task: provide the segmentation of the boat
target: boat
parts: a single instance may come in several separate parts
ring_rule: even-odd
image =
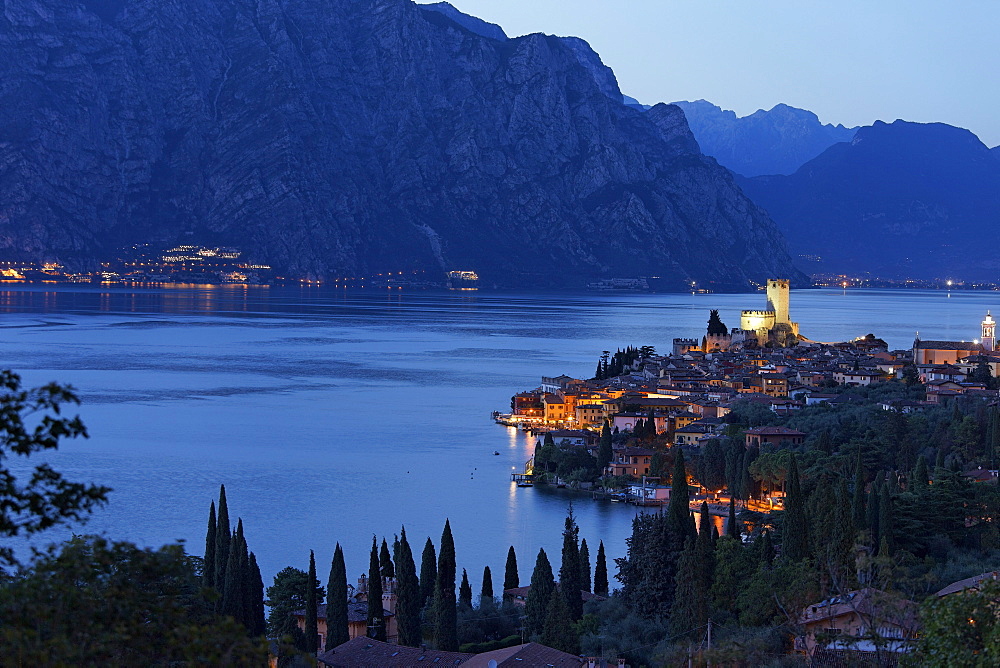
[[[447,275],[448,279],[447,283],[449,288],[453,290],[477,290],[479,277],[474,271],[457,270],[453,271],[449,271]]]

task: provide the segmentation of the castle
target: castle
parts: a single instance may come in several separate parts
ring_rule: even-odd
[[[741,314],[741,329],[747,333],[747,338],[755,337],[759,345],[763,346],[768,344],[785,347],[795,345],[799,339],[799,324],[789,320],[789,304],[790,282],[786,279],[768,279],[766,287],[767,310],[744,310]]]

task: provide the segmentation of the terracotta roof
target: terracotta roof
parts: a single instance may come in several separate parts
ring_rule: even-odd
[[[529,584],[529,586],[518,587],[504,590],[504,594],[513,598],[526,598],[531,588]],[[607,600],[606,597],[581,590],[581,599],[585,602],[592,600]],[[555,587],[559,588],[559,583],[557,582]]]
[[[767,426],[763,427],[759,427],[747,430],[745,433],[749,435],[773,435],[796,436],[805,436],[806,434],[802,432],[784,427],[774,426]]]
[[[977,343],[969,342],[921,340],[916,340],[914,347],[917,349],[972,351],[984,351],[983,346]]]
[[[954,582],[939,590],[935,595],[941,597],[968,589],[973,588],[978,588],[979,584],[984,580],[993,579],[998,579],[1000,576],[996,571],[985,573]]]
[[[450,652],[408,647],[386,643],[360,636],[338,646],[331,650],[319,654],[317,658],[321,664],[334,668],[413,668],[431,666],[462,665],[474,656],[468,653]]]
[[[503,668],[516,666],[526,668],[530,666],[539,667],[579,666],[584,662],[580,657],[537,643],[529,643],[512,647],[478,654],[462,665],[472,668],[485,668],[495,664],[499,668]]]

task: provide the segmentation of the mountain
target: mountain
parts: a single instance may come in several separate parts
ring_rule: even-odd
[[[6,5],[0,26],[0,254],[90,265],[121,247],[143,242],[162,247],[182,243],[236,246],[292,277],[358,276],[387,271],[473,269],[489,284],[516,286],[578,285],[595,277],[658,275],[679,289],[691,280],[720,289],[745,289],[750,281],[778,275],[803,282],[773,221],[744,195],[728,172],[701,154],[679,107],[661,104],[644,113],[624,106],[613,75],[583,41],[535,34],[505,40],[485,22],[471,22],[444,7],[423,7],[406,0],[214,0],[24,0]]]
[[[734,111],[726,110],[704,100],[674,102],[684,110],[690,127],[703,152],[734,172],[746,176],[770,174],[791,174],[807,161],[817,156],[833,144],[850,140],[857,129],[838,125],[822,124],[813,112],[780,104],[767,111],[759,110],[747,116],[737,117]]]
[[[898,120],[890,124],[880,122],[859,129],[851,142],[836,144],[789,176],[761,176],[739,180],[746,194],[768,210],[785,233],[793,253],[823,257],[818,267],[831,272],[868,272],[883,276],[926,278],[953,276],[979,280],[995,280],[1000,264],[995,248],[1000,247],[1000,163],[986,146],[970,131],[939,123],[921,124]]]
[[[508,39],[504,30],[498,25],[490,23],[476,17],[463,13],[448,2],[439,2],[419,5],[421,9],[438,12],[464,28],[480,36],[500,41]]]

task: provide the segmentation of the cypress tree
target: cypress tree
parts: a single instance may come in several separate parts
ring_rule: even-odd
[[[346,570],[342,548],[337,542],[332,560],[327,589],[327,602],[326,615],[327,631],[325,649],[330,650],[349,640],[347,605],[348,594]],[[400,618],[400,625],[402,628],[402,622]]]
[[[542,644],[574,655],[579,653],[579,640],[573,624],[571,613],[566,604],[565,596],[560,595],[560,591],[552,591],[546,610],[546,615],[542,630],[541,639]]]
[[[225,586],[226,576],[226,569],[229,563],[230,547],[232,537],[225,490],[225,486],[221,484],[218,509],[215,557],[215,575],[214,580],[216,588],[222,592]],[[222,612],[222,597],[216,602],[216,612]]]
[[[202,580],[203,587],[215,589],[215,572],[216,568],[215,559],[216,551],[217,529],[215,506],[214,499],[210,506],[210,512],[208,522]]]
[[[484,569],[480,599],[480,608],[484,605],[492,605],[494,602],[494,597],[491,570],[489,566],[485,566]]]
[[[884,540],[890,555],[894,550],[894,542],[892,532],[892,520],[891,493],[888,481],[883,484],[881,496],[879,503],[879,531],[880,543]]]
[[[685,537],[693,536],[691,528],[689,504],[689,491],[683,451],[678,448],[675,458],[673,472],[671,478],[671,492],[667,512],[670,529],[678,544],[674,547],[676,551],[682,550]]]
[[[513,546],[510,546],[508,551],[505,568],[505,572],[503,586],[504,591],[502,596],[506,599],[508,597],[507,590],[519,587],[519,578],[516,555]]]
[[[913,477],[914,483],[919,486],[926,487],[929,483],[930,478],[929,477],[928,466],[926,458],[924,455],[920,455],[917,461]]]
[[[472,605],[472,590],[467,575],[467,571],[463,567],[463,574],[461,583],[459,589],[459,597],[458,601],[460,605],[471,609]]]
[[[422,553],[420,574],[419,579],[421,608],[425,607],[429,601],[433,599],[435,585],[437,577],[436,554],[434,546],[430,538],[428,537]]]
[[[242,623],[243,610],[242,606],[244,598],[242,590],[244,582],[240,569],[240,544],[242,537],[242,526],[240,522],[230,541],[230,543],[221,602],[221,615],[229,616],[238,622]]]
[[[446,519],[446,523],[442,534],[440,554],[438,559],[437,578],[435,589],[434,614],[435,622],[435,640],[437,649],[445,651],[457,651],[458,647],[457,628],[457,609],[455,593],[456,567],[455,547],[450,526],[450,521]]]
[[[381,577],[386,578],[395,578],[395,570],[385,538],[383,538],[379,555]]]
[[[742,529],[738,521],[735,506],[735,497],[730,494],[729,510],[729,514],[726,529],[726,534],[731,537],[739,541],[742,541]]]
[[[241,621],[247,629],[248,635],[252,636],[255,624],[256,602],[256,576],[251,568],[250,555],[245,535],[241,541],[239,567],[240,576],[243,581],[241,587],[242,600],[240,604],[241,610]]]
[[[598,451],[598,467],[602,475],[605,468],[609,465],[613,458],[612,433],[609,421],[606,418],[602,428]]]
[[[676,636],[682,635],[689,631],[700,632],[707,621],[710,581],[706,581],[703,560],[698,544],[702,539],[694,540],[688,538],[684,549],[677,560],[676,591],[671,609],[669,622],[671,633]],[[707,530],[701,533],[708,535]]]
[[[594,573],[593,593],[600,595],[605,597],[609,595],[609,587],[607,567],[605,552],[603,541],[600,541]]]
[[[384,616],[382,580],[381,576],[377,542],[374,536],[370,556],[370,561],[367,584],[367,637],[384,642],[387,640],[386,626]]]
[[[252,595],[251,596],[252,605],[250,623],[248,626],[251,637],[258,638],[265,635],[266,631],[266,627],[264,597],[264,586],[260,570],[254,553],[250,552],[249,556],[250,578]]]
[[[316,578],[316,570],[314,554],[310,549],[305,611],[305,626],[304,630],[306,650],[309,654],[315,655],[319,649],[318,644],[318,602],[315,584]]]
[[[792,453],[788,474],[783,525],[782,530],[782,550],[783,558],[789,562],[796,562],[808,556],[808,527],[805,511],[805,504],[800,485],[796,455]]]
[[[563,535],[562,558],[559,574],[560,584],[560,590],[565,598],[571,619],[575,621],[582,617],[582,599],[581,595],[582,585],[580,571],[580,558],[578,540],[578,529],[571,504],[565,522]]]
[[[870,533],[870,540],[873,547],[879,545],[880,541],[880,533],[879,520],[881,516],[880,510],[881,484],[882,479],[880,473],[873,482],[869,491],[866,509],[866,517],[867,527]]]
[[[399,641],[401,645],[416,647],[420,645],[422,638],[420,614],[422,606],[420,598],[420,587],[417,576],[415,563],[409,546],[404,527],[401,532],[400,543],[396,561],[397,593],[396,613]]]
[[[525,624],[529,635],[540,634],[543,630],[548,608],[549,601],[555,591],[555,583],[550,563],[543,549],[540,549],[538,554],[525,604]]]
[[[591,573],[591,567],[589,549],[585,538],[581,540],[580,551],[580,560],[581,588],[587,592],[592,592]]]
[[[760,561],[759,564],[762,567],[769,568],[773,563],[775,556],[775,552],[769,530],[765,529],[759,539],[760,545],[758,551]]]
[[[864,493],[865,483],[865,476],[861,460],[861,453],[859,444],[856,466],[854,488],[853,492],[852,513],[853,522],[856,530],[860,531],[866,526],[865,503],[865,497]]]

